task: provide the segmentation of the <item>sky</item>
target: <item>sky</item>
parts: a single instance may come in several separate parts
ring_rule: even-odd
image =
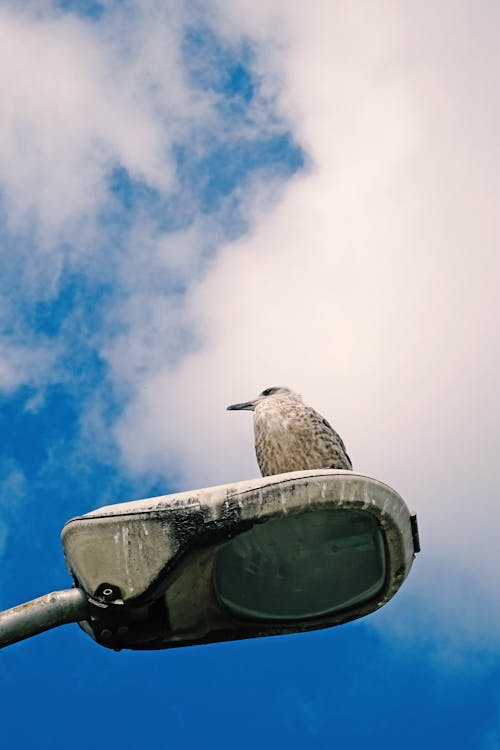
[[[343,438],[356,470],[392,485],[418,515],[422,549],[404,586],[386,607],[364,619],[325,631],[149,653],[112,652],[97,645],[73,624],[7,648],[0,655],[0,700],[4,738],[21,749],[33,746],[45,732],[54,748],[87,748],[89,741],[125,747],[327,748],[450,746],[483,750],[500,749],[500,593],[499,342],[500,46],[500,6],[491,0],[341,2],[265,0],[163,0],[0,0],[0,541],[0,610],[71,584],[59,539],[66,520],[106,504],[257,477],[250,415],[224,410],[272,385],[289,385],[326,416]]]

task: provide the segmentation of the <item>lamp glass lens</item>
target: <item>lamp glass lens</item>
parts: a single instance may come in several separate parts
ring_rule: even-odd
[[[376,595],[383,587],[386,569],[384,545],[381,531],[375,518],[367,512],[354,510],[314,510],[298,515],[267,520],[234,538],[218,551],[215,562],[214,581],[219,600],[235,615],[245,618],[268,620],[290,620],[317,617],[358,605]]]

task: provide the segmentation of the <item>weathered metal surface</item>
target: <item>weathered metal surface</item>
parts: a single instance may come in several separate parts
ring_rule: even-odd
[[[61,625],[86,619],[88,612],[87,598],[82,590],[77,588],[72,588],[47,594],[34,600],[24,603],[0,613],[0,648],[17,642]]]
[[[314,470],[272,476],[248,481],[104,507],[68,522],[63,530],[63,544],[68,566],[79,586],[84,588],[90,600],[90,618],[84,628],[102,644],[114,648],[160,648],[321,628],[366,615],[382,606],[394,595],[410,570],[415,550],[413,541],[415,533],[407,506],[395,491],[376,480],[345,470]],[[385,537],[387,574],[384,587],[376,597],[351,610],[301,622],[262,623],[233,617],[218,600],[213,583],[213,569],[216,552],[228,539],[266,520],[316,510],[355,509],[368,512],[376,519]]]

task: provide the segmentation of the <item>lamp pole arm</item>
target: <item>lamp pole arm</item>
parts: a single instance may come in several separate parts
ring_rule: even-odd
[[[0,648],[10,645],[61,625],[88,619],[87,599],[83,591],[77,587],[50,593],[7,610],[0,612]]]

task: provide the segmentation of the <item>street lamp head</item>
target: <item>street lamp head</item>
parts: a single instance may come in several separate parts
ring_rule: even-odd
[[[297,472],[105,507],[68,521],[61,534],[68,568],[88,599],[90,618],[80,625],[101,644],[114,648],[152,649],[309,630],[335,625],[369,614],[387,602],[406,578],[418,547],[416,521],[399,495],[386,485],[350,471],[318,470]]]

